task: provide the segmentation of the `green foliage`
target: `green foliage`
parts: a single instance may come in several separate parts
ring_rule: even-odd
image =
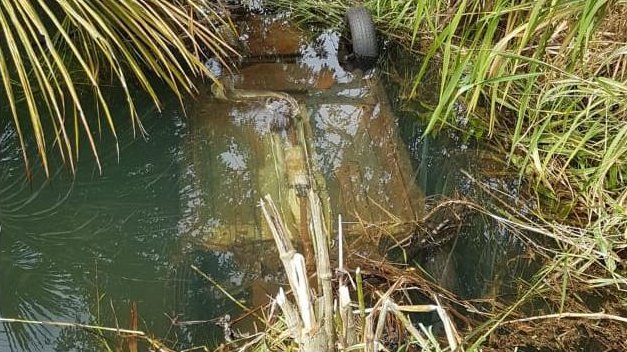
[[[624,164],[626,155],[625,114],[625,77],[619,68],[624,58],[615,52],[624,50],[626,43],[618,41],[610,45],[599,42],[599,28],[609,18],[604,16],[622,5],[603,1],[503,1],[461,1],[448,10],[448,19],[436,24],[431,19],[443,13],[436,3],[426,2],[434,9],[411,23],[412,33],[422,33],[421,41],[429,43],[422,65],[423,69],[415,79],[415,86],[421,83],[426,67],[436,62],[441,68],[441,84],[440,99],[430,118],[428,129],[432,130],[455,118],[452,106],[461,102],[469,115],[482,106],[488,109],[482,122],[488,127],[488,135],[509,143],[510,156],[519,155],[523,157],[517,166],[556,194],[563,188],[571,189],[597,206],[603,192],[625,193]]]
[[[380,31],[410,50],[421,54],[420,69],[413,79],[413,88],[408,98],[415,97],[428,72],[435,66],[439,68],[440,76],[438,99],[428,119],[427,134],[444,126],[456,126],[462,110],[474,126],[483,125],[473,129],[496,141],[508,151],[510,160],[528,179],[548,192],[551,198],[564,202],[563,193],[574,194],[568,200],[574,213],[583,209],[616,208],[627,198],[627,98],[627,37],[621,25],[627,17],[627,5],[624,1],[594,0],[497,0],[493,1],[465,0],[450,2],[437,0],[404,1],[390,0],[372,0],[364,2],[372,11]],[[343,9],[337,3],[328,9],[318,2],[306,0],[289,6],[297,17],[305,21],[321,20],[339,26]],[[279,5],[288,6],[284,0],[275,0]],[[317,14],[321,11],[328,15],[322,17]]]
[[[26,168],[30,170],[26,136],[32,136],[43,168],[49,173],[48,151],[52,146],[57,149],[61,157],[73,170],[78,157],[79,137],[85,136],[100,168],[100,162],[94,137],[95,127],[104,125],[116,137],[115,121],[103,86],[111,84],[121,87],[125,94],[133,128],[144,133],[135,107],[133,91],[138,89],[146,92],[155,104],[161,104],[155,89],[155,82],[163,82],[179,96],[194,91],[193,76],[210,75],[203,62],[207,55],[215,55],[222,61],[233,52],[221,34],[233,28],[228,19],[214,3],[201,0],[128,0],[106,1],[70,0],[52,2],[43,0],[2,0],[0,6],[0,29],[4,38],[0,48],[0,70],[5,108],[10,111],[19,137]],[[88,116],[87,104],[97,106],[98,116]]]
[[[427,133],[436,132],[444,126],[465,129],[470,133],[477,133],[508,156],[507,160],[519,170],[520,176],[531,185],[539,206],[523,214],[524,205],[509,198],[501,204],[507,216],[497,219],[499,223],[525,231],[522,237],[534,244],[534,252],[546,254],[547,264],[543,275],[552,280],[540,280],[534,285],[548,290],[554,283],[561,298],[560,310],[574,298],[569,296],[573,283],[624,291],[625,275],[624,257],[627,250],[627,30],[627,1],[593,0],[464,0],[454,1],[432,0],[369,0],[364,3],[372,12],[379,30],[387,38],[396,42],[417,56],[418,69],[411,79],[411,89],[401,89],[405,99],[422,99],[427,84],[438,92],[427,120]],[[322,5],[310,0],[303,0],[293,7],[294,15],[306,21],[314,20]],[[526,233],[533,233],[551,245],[535,243]],[[341,18],[342,9],[335,9],[325,20]],[[479,345],[501,322],[500,318],[482,338],[476,340]],[[429,82],[435,67],[439,73],[439,83]],[[522,300],[543,295],[534,293],[523,295]],[[316,11],[308,10],[306,4],[315,4]],[[272,1],[285,4],[285,0]]]

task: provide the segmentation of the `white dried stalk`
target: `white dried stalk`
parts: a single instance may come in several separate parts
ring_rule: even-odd
[[[358,341],[356,333],[355,322],[354,316],[351,307],[351,300],[348,286],[345,281],[345,276],[348,275],[345,270],[344,263],[344,257],[343,244],[344,244],[342,215],[338,214],[338,253],[339,261],[338,270],[340,274],[339,279],[338,291],[339,303],[338,301],[342,327],[342,341],[344,348],[355,345]]]
[[[291,288],[294,294],[306,334],[316,326],[316,320],[311,302],[310,291],[306,271],[305,262],[303,256],[295,251],[289,239],[289,231],[285,226],[281,220],[277,209],[269,195],[266,195],[266,201],[261,202],[262,211],[267,222],[274,239]]]
[[[265,201],[261,200],[260,204],[263,213],[277,246],[280,255],[293,252],[295,251],[289,239],[291,235],[289,231],[282,222],[280,217],[279,212],[271,198],[270,195],[265,195]],[[267,210],[269,206],[270,210]]]
[[[365,352],[374,352],[378,350],[375,345],[375,341],[373,325],[374,316],[372,311],[366,318],[365,321],[364,332],[364,336]]]
[[[338,247],[339,261],[339,265],[338,265],[340,273],[344,273],[343,242],[343,234],[342,217],[340,213],[338,216]],[[339,279],[342,280],[342,277]]]
[[[304,257],[300,253],[296,253],[293,257],[292,265],[293,275],[295,280],[295,284],[292,287],[303,322],[305,328],[304,333],[308,333],[313,329],[316,324],[316,320],[311,302],[310,291]],[[286,270],[290,270],[287,267]]]
[[[302,331],[302,325],[301,320],[298,313],[294,307],[287,299],[283,289],[279,287],[279,292],[276,298],[276,302],[282,310],[290,335],[296,342],[300,342],[301,335]]]
[[[351,303],[349,291],[348,286],[343,284],[338,288],[339,294],[339,310],[342,322],[343,341],[346,347],[352,346],[357,343],[357,338],[355,325],[355,321],[351,307],[350,303]]]
[[[324,224],[320,199],[316,195],[313,189],[310,189],[308,195],[310,207],[309,208],[311,213],[310,220],[310,227],[313,233],[314,247],[316,258],[317,275],[321,283],[322,289],[323,310],[324,314],[322,317],[328,340],[328,350],[333,350],[335,347],[335,332],[333,324],[333,304],[332,275],[327,242],[326,230]]]
[[[388,311],[389,309],[389,304],[390,300],[389,297],[385,297],[381,306],[378,318],[376,329],[374,336],[375,337],[374,344],[374,350],[378,352],[380,342],[382,338]]]
[[[405,328],[413,337],[416,341],[423,349],[423,350],[427,350],[430,344],[428,339],[424,338],[421,333],[402,312],[399,306],[392,302],[390,302],[390,310],[397,318],[402,323]]]
[[[459,337],[454,325],[445,310],[441,306],[437,296],[434,296],[437,306],[437,312],[440,318],[443,323],[448,343],[451,350],[453,351],[457,350],[458,345]]]

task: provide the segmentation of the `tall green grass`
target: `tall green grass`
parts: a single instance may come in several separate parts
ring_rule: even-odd
[[[625,74],[627,46],[620,28],[612,28],[612,24],[627,17],[626,3],[622,1],[592,0],[515,1],[511,0],[482,1],[478,0],[444,1],[428,0],[412,1],[373,0],[363,3],[372,11],[379,28],[384,35],[421,54],[419,73],[413,78],[413,97],[429,68],[436,64],[440,71],[439,98],[428,121],[427,132],[435,131],[446,125],[455,125],[460,105],[470,118],[481,122],[487,137],[507,141],[509,160],[544,189],[548,196],[558,197],[561,189],[569,189],[576,193],[573,206],[606,206],[608,191],[617,200],[627,198],[626,177],[627,127],[625,123],[627,78]],[[276,5],[290,7],[302,21],[321,21],[341,27],[342,13],[352,3],[308,1],[290,2],[275,0]]]
[[[621,26],[627,19],[627,2],[603,0],[496,0],[492,1],[472,0],[449,1],[433,0],[408,1],[386,0],[371,0],[363,3],[370,9],[383,36],[399,43],[409,50],[420,54],[417,64],[420,68],[414,78],[408,99],[418,98],[419,88],[430,68],[437,67],[439,71],[438,98],[427,122],[427,133],[434,132],[445,126],[465,129],[458,123],[460,111],[467,115],[476,131],[506,149],[506,160],[519,169],[522,176],[535,185],[548,212],[586,222],[602,215],[623,215],[627,200],[627,34],[627,25]],[[273,0],[276,5],[291,9],[301,21],[321,21],[341,29],[344,7],[355,3],[335,3],[331,6],[318,1],[307,0],[289,3],[283,0]],[[627,230],[626,221],[620,230]]]
[[[541,206],[540,216],[560,220],[567,228],[552,222],[551,231],[570,244],[562,254],[576,255],[579,268],[589,268],[592,261],[606,269],[605,277],[616,283],[616,253],[624,251],[627,231],[627,181],[627,113],[625,61],[627,50],[626,22],[627,4],[622,1],[555,0],[551,1],[467,1],[456,1],[453,7],[443,9],[441,1],[398,2],[392,1],[374,1],[368,4],[379,18],[397,18],[380,22],[384,31],[400,36],[404,32],[407,49],[423,52],[420,72],[414,77],[413,92],[421,84],[429,66],[434,64],[440,71],[439,98],[428,121],[427,132],[457,124],[460,107],[475,124],[482,125],[488,138],[507,148],[508,161],[520,170],[521,176],[536,186]]]
[[[552,274],[544,284],[561,286],[562,301],[567,299],[567,289],[572,279],[584,285],[614,287],[618,292],[626,287],[625,267],[621,265],[627,250],[627,1],[591,0],[460,0],[456,1],[428,0],[403,1],[393,0],[369,0],[361,3],[370,9],[382,36],[397,43],[416,54],[418,68],[407,84],[405,98],[420,100],[426,78],[437,68],[439,81],[434,85],[438,92],[426,123],[426,133],[434,133],[443,128],[456,128],[484,139],[501,151],[504,161],[515,167],[532,190],[529,195],[536,198],[538,206],[533,217],[522,213],[514,200],[504,206],[502,222],[518,229],[548,238],[552,246],[534,245],[551,259],[547,268]],[[291,4],[284,0],[272,0],[278,6],[292,9],[295,16],[304,22],[323,22],[341,29],[343,9],[336,6],[327,10],[322,2],[306,0]],[[352,7],[358,3],[341,3]]]
[[[540,204],[538,216],[552,221],[525,220],[559,243],[560,250],[555,257],[569,262],[569,278],[579,277],[590,283],[623,285],[627,282],[616,266],[627,241],[627,181],[627,112],[625,62],[627,50],[626,22],[627,4],[622,1],[582,0],[524,1],[496,0],[491,2],[468,0],[455,2],[451,7],[443,7],[443,1],[398,2],[392,1],[374,1],[368,4],[379,18],[398,17],[380,23],[384,31],[397,34],[406,33],[404,44],[408,49],[423,52],[420,71],[413,79],[413,92],[421,84],[430,64],[440,70],[439,97],[427,124],[427,132],[435,131],[443,126],[459,127],[457,116],[461,109],[474,124],[483,126],[484,136],[506,148],[508,161],[520,170],[520,174],[535,187]]]

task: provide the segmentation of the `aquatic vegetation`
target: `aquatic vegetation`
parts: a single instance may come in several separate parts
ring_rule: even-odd
[[[293,303],[281,288],[272,305],[272,310],[266,322],[268,332],[253,337],[252,341],[245,344],[242,350],[251,350],[245,346],[259,346],[253,350],[274,350],[265,346],[279,346],[280,351],[296,348],[301,351],[334,351],[339,349],[360,349],[366,351],[378,351],[380,347],[388,349],[406,348],[414,344],[424,350],[441,350],[441,344],[435,338],[431,330],[422,325],[415,327],[406,314],[436,312],[444,327],[448,348],[455,350],[459,343],[459,336],[448,314],[434,295],[435,305],[409,305],[397,304],[393,297],[404,292],[405,280],[401,277],[383,293],[379,293],[376,303],[366,311],[363,290],[363,279],[358,269],[354,274],[355,278],[344,268],[342,225],[340,218],[338,268],[334,268],[338,283],[336,292],[332,285],[332,273],[323,210],[319,199],[312,190],[307,195],[310,214],[309,223],[313,237],[318,290],[311,290],[304,257],[294,249],[290,240],[289,231],[283,222],[280,214],[270,197],[266,197],[261,203],[265,218],[275,240],[290,286]],[[350,288],[357,290],[360,310],[353,311],[349,292]],[[283,314],[274,319],[272,311],[278,307]]]
[[[214,56],[223,63],[227,63],[228,56],[238,56],[225,39],[232,29],[227,10],[211,1],[199,0],[171,1],[167,0],[98,2],[88,1],[52,2],[40,0],[13,0],[3,2],[0,12],[0,28],[4,40],[0,48],[0,72],[2,77],[3,101],[7,113],[13,117],[27,171],[30,172],[28,144],[35,146],[44,170],[49,173],[49,149],[56,148],[63,161],[73,170],[79,155],[79,139],[86,138],[97,164],[101,168],[96,136],[106,131],[117,137],[115,122],[118,117],[112,113],[108,90],[116,87],[124,93],[132,127],[138,133],[145,134],[135,104],[138,91],[143,91],[159,107],[161,102],[156,88],[164,84],[180,98],[183,94],[194,92],[193,77],[212,76],[204,64],[208,57]]]

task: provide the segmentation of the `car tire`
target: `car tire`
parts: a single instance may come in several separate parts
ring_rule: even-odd
[[[376,61],[378,54],[378,47],[375,26],[370,12],[365,7],[354,7],[347,10],[346,17],[350,32],[353,53],[358,60]]]

